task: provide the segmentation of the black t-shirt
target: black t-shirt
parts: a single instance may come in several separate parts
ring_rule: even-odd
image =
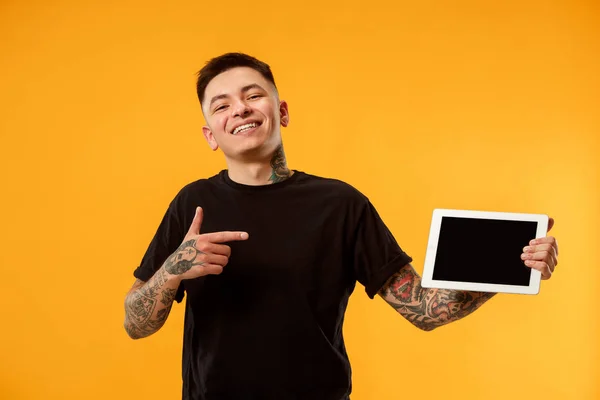
[[[229,230],[249,232],[249,240],[229,243],[232,251],[228,264],[221,275],[210,275],[182,282],[175,300],[181,302],[185,292],[187,296],[185,315],[182,371],[184,400],[273,399],[341,400],[348,398],[351,390],[351,370],[343,339],[342,328],[347,303],[357,281],[364,285],[368,296],[372,299],[390,276],[412,260],[399,246],[367,198],[351,186],[338,180],[323,178],[297,171],[285,181],[263,186],[248,186],[232,181],[225,170],[211,178],[199,180],[184,187],[171,203],[140,265],[134,272],[135,277],[146,282],[181,243],[191,223],[197,206],[203,207],[204,216],[201,233]]]

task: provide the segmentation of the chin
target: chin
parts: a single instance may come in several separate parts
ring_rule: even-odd
[[[249,160],[263,160],[266,158],[270,158],[278,145],[273,145],[269,143],[263,142],[252,145],[249,145],[242,148],[238,148],[235,152],[235,158]]]

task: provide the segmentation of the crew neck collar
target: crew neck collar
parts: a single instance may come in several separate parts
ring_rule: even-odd
[[[263,185],[248,185],[236,182],[232,180],[229,176],[228,170],[224,169],[219,174],[224,183],[233,188],[239,190],[251,191],[255,192],[270,191],[285,187],[293,183],[301,173],[300,171],[294,170],[292,176],[282,181],[276,183],[272,183]]]

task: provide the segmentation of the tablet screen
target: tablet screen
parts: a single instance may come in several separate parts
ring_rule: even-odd
[[[520,257],[525,246],[536,237],[537,222],[454,217],[444,216],[441,221],[439,238],[433,273],[433,280],[526,286],[530,284],[531,268],[525,266]]]

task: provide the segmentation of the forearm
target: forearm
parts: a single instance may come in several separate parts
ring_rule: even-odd
[[[495,295],[492,293],[429,288],[424,290],[423,300],[418,304],[404,306],[399,312],[412,321],[414,325],[424,330],[429,331],[446,324],[460,319],[470,314]]]
[[[496,293],[477,292],[430,288],[422,288],[421,283],[421,278],[410,265],[393,276],[380,293],[383,298],[403,316],[416,326],[424,330],[429,331],[446,324],[460,319],[470,314],[492,297]]]
[[[146,337],[158,331],[164,324],[170,312],[180,281],[178,277],[167,273],[163,266],[156,272],[152,278],[135,290],[133,290],[126,296],[125,303],[125,318],[124,327],[130,337],[136,339]]]

